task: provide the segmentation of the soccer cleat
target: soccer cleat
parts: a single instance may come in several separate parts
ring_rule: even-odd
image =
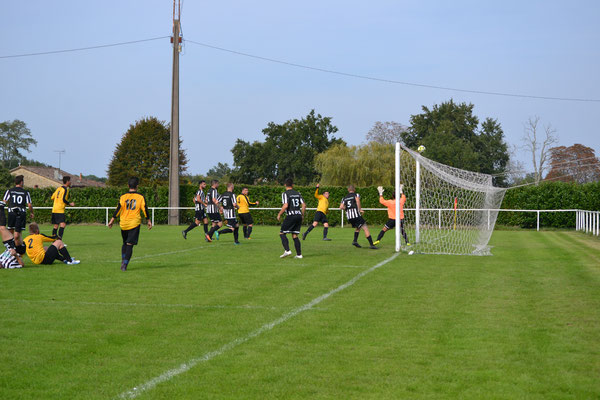
[[[304,257],[301,255],[297,255],[293,258],[297,259],[301,259]]]
[[[380,242],[380,240],[377,240],[373,242],[374,245],[378,245]]]
[[[215,231],[214,234],[215,232],[215,236],[216,240],[219,240],[219,231]]]
[[[325,237],[321,240],[326,241],[331,241],[332,239]]]
[[[211,237],[207,234],[205,234],[205,240],[208,242],[212,242],[212,241]]]
[[[124,263],[121,264],[121,269],[122,271],[126,271],[127,269],[127,265]]]
[[[302,236],[302,240],[305,240],[308,233],[308,231],[307,231],[305,232],[304,232]]]
[[[77,259],[72,258],[72,260],[65,263],[68,265],[75,265],[80,264],[81,261],[79,260],[75,260]]]
[[[378,250],[379,248],[374,245],[369,246],[370,249],[373,249]]]
[[[280,257],[280,258],[284,258],[289,256],[293,253],[290,251],[284,251],[284,252]]]
[[[352,242],[352,245],[358,248],[359,248],[363,247],[357,242]]]
[[[407,242],[406,245],[407,246],[411,246],[411,244]]]
[[[187,239],[187,232],[185,231],[183,231],[181,232],[184,239]]]
[[[238,241],[234,242],[234,245],[238,245],[242,244]]]

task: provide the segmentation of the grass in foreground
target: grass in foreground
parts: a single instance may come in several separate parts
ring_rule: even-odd
[[[600,244],[599,240],[572,232],[499,231],[493,234],[493,257],[400,256],[308,310],[244,342],[221,351],[217,356],[138,395],[142,399],[183,398],[517,398],[596,398],[600,397]],[[393,254],[393,234],[388,232],[379,251],[353,248],[351,229],[330,229],[332,242],[321,242],[318,228],[303,243],[304,260],[278,259],[282,251],[276,227],[256,227],[251,240],[234,247],[232,235],[224,235],[219,242],[205,243],[199,228],[183,240],[178,227],[157,226],[151,231],[143,230],[128,272],[120,272],[120,232],[100,226],[69,226],[64,237],[72,254],[83,261],[79,266],[53,265],[0,272],[0,366],[0,398],[114,398],[190,360],[218,350],[345,283]]]

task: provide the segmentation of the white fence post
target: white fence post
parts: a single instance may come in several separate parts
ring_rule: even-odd
[[[110,208],[106,207],[106,216],[105,223],[106,221],[106,226],[108,226],[109,220],[109,209]]]
[[[438,212],[438,221],[439,229],[443,228],[442,227],[442,209],[439,209]]]

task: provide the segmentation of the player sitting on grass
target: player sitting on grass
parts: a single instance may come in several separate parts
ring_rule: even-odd
[[[395,193],[392,193],[392,196],[390,200],[385,200],[383,196],[384,189],[381,185],[377,189],[380,195],[379,202],[383,205],[387,207],[388,216],[388,220],[379,234],[376,241],[374,243],[375,245],[379,244],[384,235],[386,231],[394,229],[396,222],[396,204]],[[403,185],[400,185],[400,191],[401,195],[400,202],[400,227],[401,233],[407,245],[410,246],[407,235],[404,228],[404,206],[406,201],[406,197],[403,193]]]
[[[348,185],[348,194],[341,200],[340,209],[345,210],[347,219],[355,229],[352,245],[359,248],[362,247],[357,241],[361,229],[363,230],[366,238],[370,244],[369,249],[378,249],[373,242],[367,224],[362,215],[364,212],[361,207],[360,199],[360,195],[355,192],[355,187],[352,185]]]
[[[312,224],[308,227],[307,231],[303,234],[302,239],[305,240],[307,235],[317,226],[320,221],[324,227],[323,234],[323,241],[330,241],[331,239],[327,237],[328,229],[329,226],[327,216],[329,205],[329,192],[327,191],[323,192],[323,195],[319,194],[319,184],[317,184],[316,189],[314,196],[318,199],[318,206]]]
[[[0,269],[4,268],[7,269],[12,269],[24,267],[24,263],[19,254],[13,249],[9,250],[7,248],[0,256]]]
[[[33,223],[29,225],[29,233],[31,234],[24,239],[26,250],[28,256],[34,264],[43,264],[47,265],[51,264],[56,260],[62,261],[66,264],[71,265],[79,264],[81,262],[71,257],[63,241],[55,236],[48,236],[40,233],[38,223]],[[50,246],[46,248],[43,245],[44,242],[53,242]]]

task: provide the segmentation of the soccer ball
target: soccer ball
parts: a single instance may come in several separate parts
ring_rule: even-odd
[[[414,253],[414,251],[412,250],[408,252],[408,255],[413,255]]]
[[[419,153],[421,153],[426,150],[426,147],[424,145],[420,145],[417,150],[418,150]]]

